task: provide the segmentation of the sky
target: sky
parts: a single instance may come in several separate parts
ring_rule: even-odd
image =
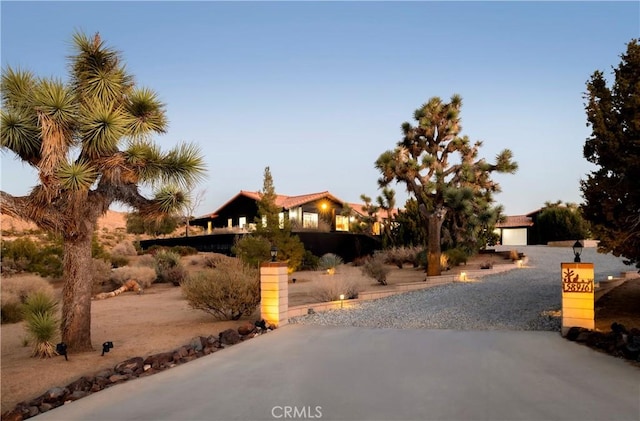
[[[208,167],[207,178],[193,192],[206,191],[195,215],[213,212],[241,190],[261,190],[264,168],[269,165],[278,194],[295,195],[327,191],[347,202],[358,202],[361,193],[375,198],[379,193],[374,162],[381,153],[394,147],[401,137],[400,124],[412,120],[414,110],[436,95],[448,101],[454,93],[462,96],[462,134],[484,142],[479,155],[490,161],[503,149],[510,148],[520,168],[515,175],[495,174],[503,191],[494,197],[508,215],[526,214],[543,206],[546,201],[582,202],[578,183],[595,168],[583,158],[582,147],[590,133],[584,109],[584,94],[589,77],[598,69],[613,83],[612,67],[617,66],[629,40],[640,37],[640,2],[123,2],[1,2],[0,65],[32,70],[37,76],[66,80],[73,32],[98,33],[107,44],[119,50],[138,85],[154,89],[166,105],[169,131],[154,140],[165,150],[183,141],[199,144]],[[17,161],[10,151],[1,152],[1,189],[11,195],[25,195],[37,182],[37,173]],[[408,196],[403,184],[394,186],[401,207]]]

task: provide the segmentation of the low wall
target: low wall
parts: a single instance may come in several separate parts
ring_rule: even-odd
[[[571,247],[574,245],[576,240],[568,240],[564,241],[551,241],[547,243],[547,246],[552,247]],[[580,240],[585,248],[594,248],[598,246],[599,240]]]

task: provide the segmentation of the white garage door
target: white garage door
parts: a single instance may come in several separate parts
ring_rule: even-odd
[[[502,245],[527,245],[527,228],[511,228],[509,229],[503,229],[502,236]]]

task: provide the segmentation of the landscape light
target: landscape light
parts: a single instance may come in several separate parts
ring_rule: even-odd
[[[102,346],[103,347],[101,356],[104,356],[104,354],[109,352],[111,348],[113,348],[114,347],[113,342],[109,341],[105,342],[104,342]]]
[[[576,241],[572,247],[575,258],[574,257],[574,262],[579,263],[577,262],[581,262],[580,256],[583,250],[583,246],[581,242],[577,239]]]
[[[339,299],[340,297],[341,304],[341,308],[343,308],[343,303],[345,296],[344,294],[340,294]]]
[[[66,361],[68,361],[67,352],[67,344],[63,342],[56,344],[56,353],[64,356]]]
[[[610,281],[613,280],[613,276],[609,275],[607,279]]]
[[[461,272],[460,275],[460,280],[462,281],[466,281],[467,279],[467,277],[466,272]]]
[[[271,257],[271,262],[276,262],[276,258],[277,256],[278,250],[276,246],[272,246],[270,251]]]

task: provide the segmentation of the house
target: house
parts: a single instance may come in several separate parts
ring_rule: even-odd
[[[517,215],[515,216],[507,216],[504,221],[496,223],[494,232],[500,235],[500,244],[510,246],[527,245],[529,240],[529,236],[528,234],[531,227],[533,227],[534,223],[532,219],[529,215]]]
[[[361,204],[355,204],[344,202],[329,192],[324,191],[315,193],[294,196],[276,195],[275,203],[280,209],[279,217],[281,225],[286,217],[292,226],[292,231],[347,232],[351,231],[353,222],[368,215]],[[263,194],[259,192],[241,190],[241,191],[212,213],[194,219],[189,223],[193,226],[202,226],[208,235],[215,231],[250,232],[255,228],[255,221],[258,216],[258,202]],[[374,234],[379,234],[381,225],[384,221],[381,215],[376,215],[377,219],[372,228]]]

